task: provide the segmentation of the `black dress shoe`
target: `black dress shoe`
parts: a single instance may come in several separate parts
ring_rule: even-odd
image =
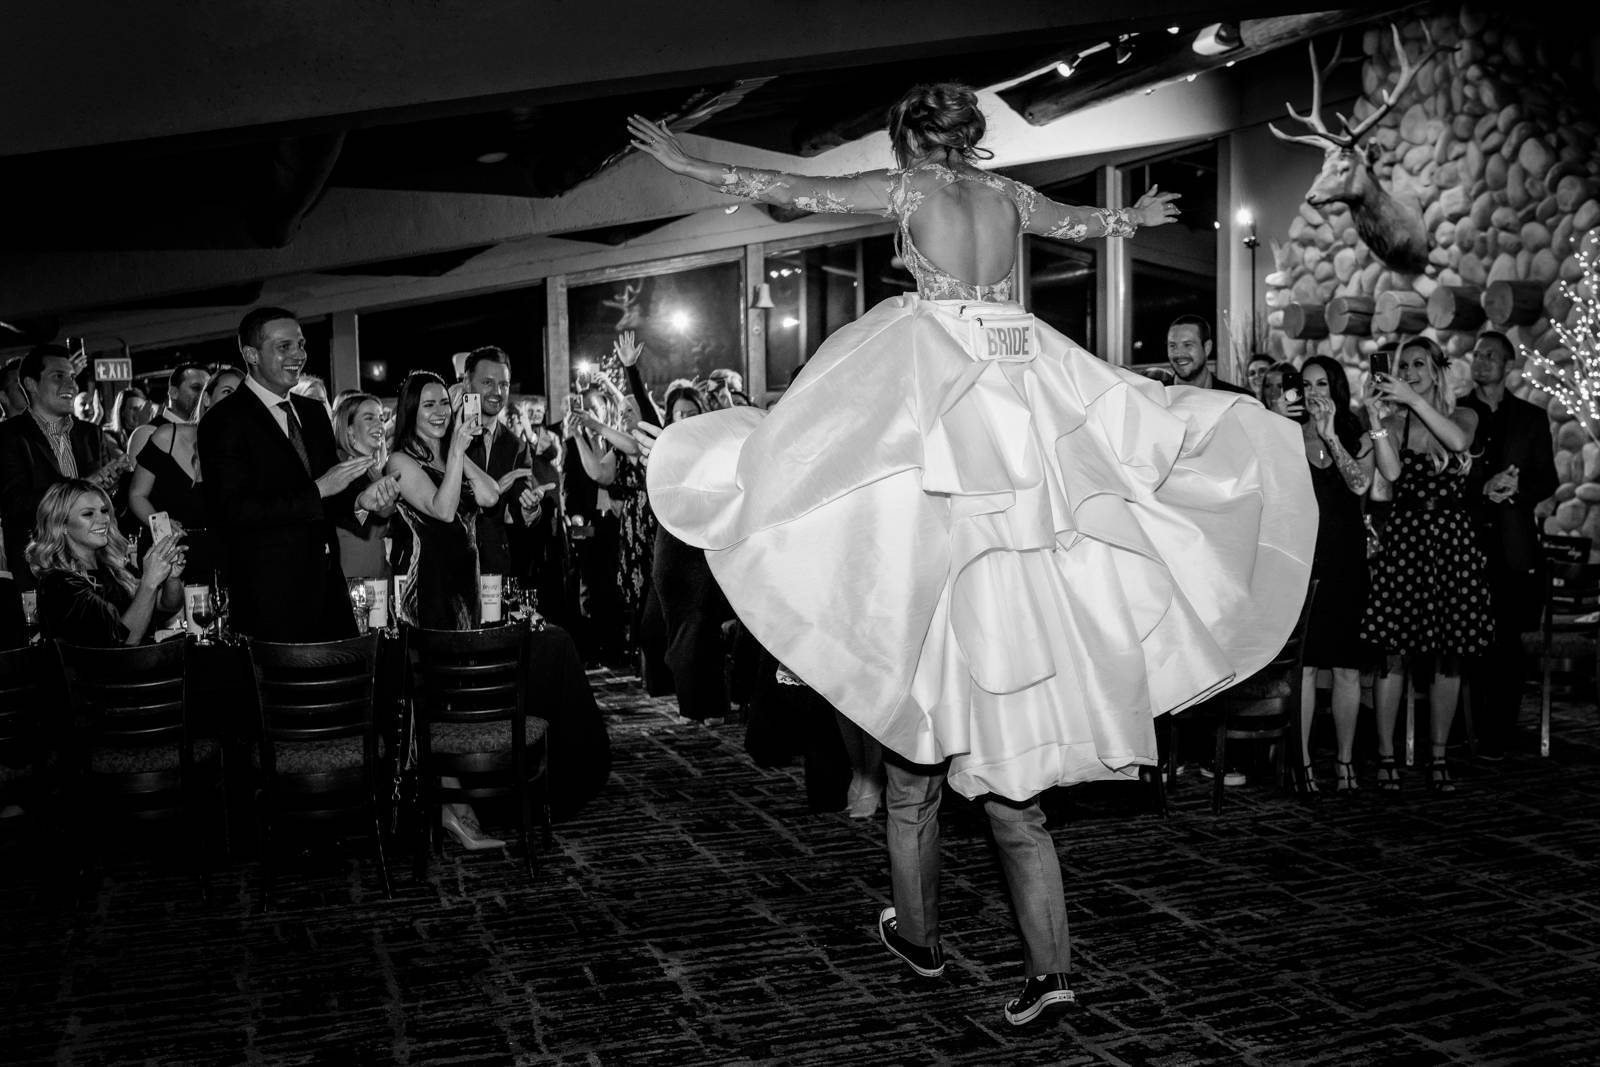
[[[892,905],[881,909],[878,926],[881,940],[891,953],[903,960],[920,976],[932,978],[941,976],[945,968],[945,963],[940,946],[923,946],[914,944],[898,934],[896,910]]]

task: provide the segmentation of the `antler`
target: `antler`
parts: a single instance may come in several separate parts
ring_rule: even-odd
[[[1286,100],[1285,107],[1290,116],[1313,130],[1312,134],[1298,135],[1289,135],[1282,132],[1274,124],[1268,123],[1269,130],[1281,140],[1319,147],[1330,145],[1347,148],[1353,145],[1353,139],[1348,139],[1327,129],[1321,118],[1322,104],[1322,88],[1324,79],[1337,65],[1342,54],[1342,37],[1337,41],[1334,53],[1328,64],[1319,70],[1314,42],[1308,44],[1308,49],[1312,74],[1312,100],[1308,115],[1299,113]]]
[[[1419,56],[1414,64],[1408,59],[1397,24],[1391,24],[1396,52],[1401,64],[1401,68],[1394,86],[1385,92],[1382,103],[1360,123],[1353,125],[1343,115],[1339,116],[1348,136],[1348,144],[1354,144],[1392,109],[1404,93],[1422,65],[1442,51],[1443,47],[1434,43],[1430,30],[1425,21],[1422,25],[1426,44],[1432,47]]]

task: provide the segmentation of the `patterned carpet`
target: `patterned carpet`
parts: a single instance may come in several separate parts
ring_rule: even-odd
[[[612,731],[617,764],[609,790],[580,817],[561,825],[533,880],[509,852],[468,853],[451,845],[423,883],[397,860],[395,900],[382,897],[367,841],[316,851],[284,873],[273,910],[261,914],[256,864],[238,859],[218,873],[205,903],[186,874],[155,856],[115,860],[78,907],[24,841],[3,846],[0,1061],[19,1064],[596,1064],[1154,1064],[1527,1064],[1600,1062],[1600,736],[1592,704],[1561,706],[1550,760],[1524,752],[1496,765],[1461,755],[1455,796],[1430,796],[1413,770],[1400,797],[1363,794],[1304,804],[1256,782],[1229,791],[1221,817],[1211,816],[1205,781],[1190,772],[1177,780],[1169,819],[1151,816],[1144,786],[1084,787],[1071,791],[1057,838],[1066,876],[1078,1003],[1018,1030],[999,1011],[1021,982],[1017,942],[983,823],[967,803],[945,804],[944,916],[950,966],[942,980],[919,980],[875,942],[873,920],[888,891],[881,822],[806,812],[799,769],[761,770],[743,754],[742,727],[684,724],[628,677],[594,676]]]

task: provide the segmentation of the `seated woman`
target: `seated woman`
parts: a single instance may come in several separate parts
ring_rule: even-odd
[[[447,630],[476,628],[480,621],[475,517],[479,508],[493,506],[499,499],[498,483],[465,457],[468,443],[482,429],[479,423],[455,418],[446,385],[437,375],[418,371],[408,375],[398,394],[394,452],[388,458],[386,473],[399,476],[400,514],[412,532],[413,546],[404,591],[396,608],[401,619],[413,626]],[[577,673],[544,672],[543,655],[533,656],[542,676],[530,682],[530,691],[541,695],[537,714],[549,723],[550,769],[551,805],[558,818],[595,794],[609,773],[609,741],[576,653],[564,632],[550,627],[540,641],[565,644]],[[442,823],[465,846],[472,849],[499,847],[503,842],[480,835],[470,805],[448,805],[441,814]]]
[[[362,456],[371,459],[372,466],[366,474],[360,476],[344,492],[357,495],[384,474],[387,457],[383,405],[377,398],[365,393],[353,392],[342,396],[334,411],[333,430],[339,462]],[[388,578],[391,573],[385,546],[396,505],[378,512],[368,513],[358,522],[355,507],[335,509],[340,518],[335,523],[342,570],[347,579]]]
[[[99,647],[142,644],[151,635],[155,617],[176,611],[182,606],[185,553],[175,534],[160,539],[146,554],[142,571],[137,571],[128,563],[128,544],[115,525],[110,499],[104,491],[84,480],[68,479],[49,488],[36,512],[35,537],[27,549],[27,559],[37,579],[38,612],[44,637],[77,645]]]

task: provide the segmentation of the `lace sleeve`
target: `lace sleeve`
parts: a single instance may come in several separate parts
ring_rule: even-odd
[[[1023,186],[1027,194],[1026,211],[1020,198],[1018,208],[1024,231],[1053,239],[1079,241],[1104,237],[1132,237],[1138,227],[1130,208],[1108,209],[1074,206],[1058,203]]]
[[[881,170],[835,177],[799,175],[757,168],[730,165],[723,168],[719,187],[723,192],[743,199],[794,207],[804,212],[890,215],[890,172]]]

